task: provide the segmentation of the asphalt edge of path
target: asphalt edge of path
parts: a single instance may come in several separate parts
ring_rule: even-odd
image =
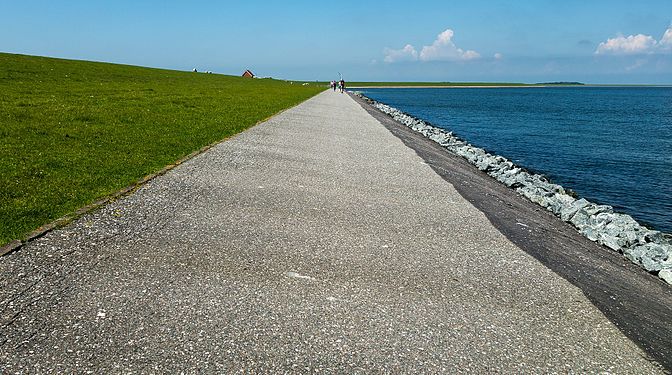
[[[121,189],[97,200],[61,217],[34,230],[21,239],[15,239],[6,244],[0,246],[0,257],[10,254],[21,249],[22,247],[30,242],[40,238],[54,230],[61,228],[65,226],[84,215],[116,200],[132,194],[150,181],[165,174],[178,166],[220,144],[234,138],[243,132],[260,125],[281,114],[289,110],[322,93],[321,91],[315,95],[259,121],[240,132],[224,138],[202,147],[155,172],[145,176],[140,179]]]
[[[493,226],[517,246],[576,287],[625,335],[649,355],[649,360],[662,366],[667,374],[672,374],[672,287],[628,261],[623,256],[589,240],[579,234],[574,228],[563,222],[546,210],[529,201],[512,190],[476,168],[461,157],[454,155],[435,142],[414,131],[352,94],[352,98],[387,129],[420,157],[444,180],[454,186],[458,193],[484,214]]]

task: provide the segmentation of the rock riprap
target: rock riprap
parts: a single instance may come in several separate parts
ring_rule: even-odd
[[[655,274],[668,283],[672,285],[672,241],[670,235],[649,229],[641,225],[629,215],[614,212],[613,207],[606,205],[599,205],[582,198],[578,199],[569,194],[562,186],[550,182],[544,176],[531,173],[502,156],[494,155],[472,145],[449,132],[407,114],[391,106],[378,102],[359,93],[354,93],[369,104],[390,116],[396,121],[410,128],[442,146],[453,154],[463,157],[480,170],[521,194],[531,201],[547,209],[562,220],[571,224],[585,237],[622,254],[627,258],[651,273]]]

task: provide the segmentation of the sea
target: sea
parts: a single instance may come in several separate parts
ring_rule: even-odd
[[[647,227],[672,234],[672,87],[619,87],[579,86],[573,87],[448,88],[374,88],[357,90],[368,96],[453,133],[464,140],[489,152],[506,157],[518,165],[546,177],[592,202],[611,205],[615,211],[628,214]]]

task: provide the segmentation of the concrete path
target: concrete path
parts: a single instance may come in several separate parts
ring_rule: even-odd
[[[147,184],[144,188],[30,244],[0,260],[0,372],[86,372],[232,372],[381,372],[440,373],[501,371],[513,373],[577,372],[654,373],[662,371],[589,302],[581,291],[514,245],[448,183],[346,94],[326,92],[223,143]]]

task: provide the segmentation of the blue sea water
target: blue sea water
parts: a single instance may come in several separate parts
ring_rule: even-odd
[[[573,190],[580,196],[597,203],[613,205],[616,211],[629,214],[641,223],[657,230],[672,233],[672,88],[662,87],[538,87],[534,88],[387,88],[359,90],[365,95],[450,131],[472,144],[495,154],[501,155],[530,170],[545,175],[554,182]]]

